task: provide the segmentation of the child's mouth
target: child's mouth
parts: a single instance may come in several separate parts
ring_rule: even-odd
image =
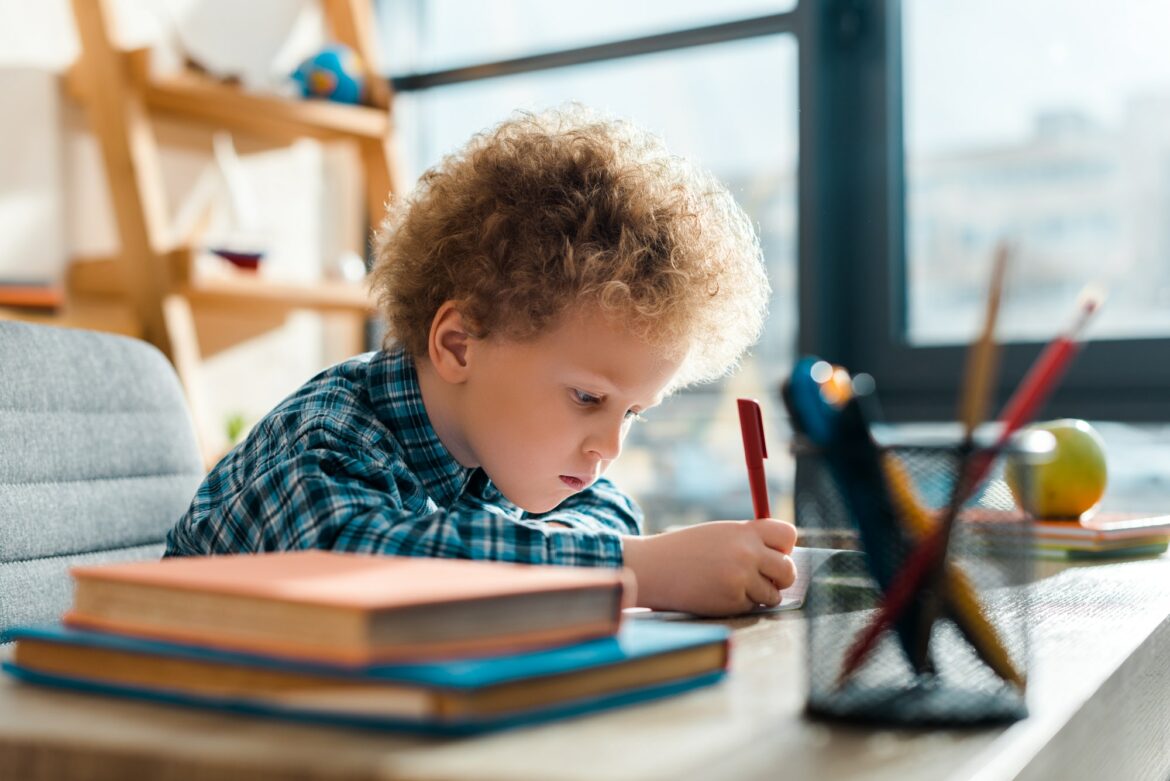
[[[561,481],[574,490],[580,490],[585,487],[585,482],[575,477],[567,475],[560,475]]]

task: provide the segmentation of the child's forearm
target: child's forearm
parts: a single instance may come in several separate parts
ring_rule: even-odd
[[[653,542],[648,548],[647,544],[652,538],[633,535],[621,537],[623,565],[635,574],[637,589],[637,602],[639,606],[657,609],[675,609],[677,606],[671,596],[668,578],[663,571],[662,563],[656,560],[652,550]]]
[[[697,559],[686,550],[684,535],[666,533],[654,535],[622,537],[623,565],[635,574],[637,606],[661,610],[675,610],[707,615],[725,615],[741,612],[752,606],[742,586],[713,571],[710,562]],[[724,564],[730,563],[724,556]]]

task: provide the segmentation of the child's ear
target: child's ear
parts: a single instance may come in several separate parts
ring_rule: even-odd
[[[459,384],[466,380],[469,362],[469,352],[473,338],[467,322],[454,301],[447,301],[440,306],[433,318],[428,340],[428,352],[432,365],[441,378],[452,384]]]

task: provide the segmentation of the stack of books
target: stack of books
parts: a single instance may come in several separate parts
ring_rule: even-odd
[[[3,667],[18,678],[38,684],[304,720],[448,734],[471,733],[562,717],[680,692],[718,681],[728,669],[729,633],[723,626],[622,621],[623,599],[630,589],[622,571],[300,551],[279,553],[174,559],[76,568],[74,604],[59,625],[9,629],[0,639],[16,645]]]
[[[1166,552],[1170,540],[1170,516],[1114,512],[1102,512],[1083,519],[1064,521],[1038,520],[1033,524],[1035,550],[1038,557],[1070,560],[1115,558],[1156,555]]]

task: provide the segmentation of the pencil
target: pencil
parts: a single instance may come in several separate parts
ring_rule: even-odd
[[[992,448],[980,451],[971,458],[966,475],[960,474],[962,500],[977,487],[1011,436],[1038,409],[1051,393],[1074,355],[1085,326],[1093,314],[1099,311],[1102,295],[1094,289],[1087,289],[1078,302],[1078,310],[1071,326],[1055,338],[1035,361],[1006,405],[1000,417],[1003,429]],[[924,576],[944,543],[946,529],[941,524],[915,547],[885,594],[875,619],[865,628],[847,653],[841,676],[845,678],[862,662],[882,631],[900,618],[917,592]]]
[[[973,586],[963,570],[944,560],[938,588],[938,595],[951,618],[984,662],[1001,678],[1024,688],[1025,681],[1013,662],[997,631],[981,608]],[[918,539],[928,536],[934,527],[932,518],[917,496],[903,465],[894,455],[888,453],[883,456],[883,469],[893,497],[911,533]]]
[[[939,614],[940,587],[954,524],[966,495],[976,486],[967,484],[973,463],[975,429],[985,417],[997,370],[999,349],[994,336],[1009,253],[1007,243],[1001,242],[996,246],[981,333],[970,346],[960,392],[959,419],[963,429],[956,475],[942,521],[941,540],[933,560],[928,562],[917,633],[915,638],[913,662],[917,670],[926,657],[934,624]]]
[[[873,439],[862,406],[865,396],[860,394],[850,399],[840,411],[835,442],[823,454],[848,512],[856,527],[861,550],[865,552],[865,562],[871,576],[883,594],[887,594],[895,581],[902,561],[913,544],[898,521],[898,513],[882,470],[880,448]],[[914,606],[908,605],[888,622],[895,628],[902,651],[914,663],[916,672],[928,672],[933,668],[927,656],[918,661],[914,656],[915,632],[919,618]]]
[[[965,440],[971,442],[976,427],[985,417],[997,371],[998,346],[994,337],[1009,254],[1008,246],[1001,242],[996,250],[981,334],[968,351],[962,389],[959,416],[963,426]]]
[[[842,500],[845,513],[855,526],[867,571],[884,595],[910,543],[897,521],[880,465],[880,449],[872,437],[863,407],[866,400],[872,400],[873,387],[855,387],[844,370],[809,356],[797,362],[781,390],[794,430],[815,445]],[[902,650],[910,657],[916,616],[912,613],[899,620],[897,627]],[[825,385],[834,382],[834,392],[825,394]]]
[[[1063,375],[1080,345],[1083,331],[1093,315],[1099,310],[1105,295],[1093,285],[1084,289],[1080,295],[1076,315],[1069,327],[1048,344],[1032,365],[1017,389],[1009,399],[1000,415],[1004,427],[995,445],[1002,447],[1016,430],[1031,418],[1048,397],[1053,388]]]

